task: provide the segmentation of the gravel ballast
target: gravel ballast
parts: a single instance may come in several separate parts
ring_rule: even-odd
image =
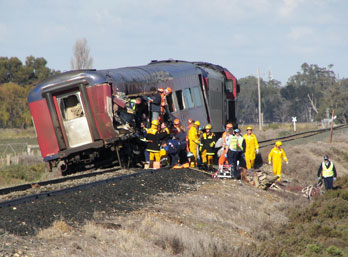
[[[105,215],[106,216],[114,214],[123,214],[140,209],[150,202],[153,202],[153,196],[163,193],[180,193],[195,190],[195,184],[199,181],[210,179],[207,175],[188,169],[174,170],[162,169],[153,173],[144,173],[134,177],[128,178],[108,184],[100,185],[60,196],[50,197],[23,204],[14,207],[0,208],[0,214],[1,218],[0,223],[0,229],[7,233],[23,236],[36,234],[40,230],[49,227],[54,221],[63,219],[73,226],[80,225],[89,220],[93,219],[96,213]]]

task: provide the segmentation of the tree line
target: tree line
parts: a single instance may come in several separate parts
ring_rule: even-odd
[[[301,67],[301,71],[289,78],[285,86],[281,85],[280,81],[274,80],[265,81],[261,78],[261,108],[263,115],[263,122],[267,123],[276,122],[290,122],[292,117],[297,117],[297,121],[302,122],[306,122],[319,121],[328,116],[333,109],[337,118],[335,122],[346,123],[348,118],[348,79],[339,79],[331,69],[332,65],[326,68],[322,68],[316,65],[304,63]],[[24,64],[16,57],[0,57],[0,128],[25,128],[32,125],[31,117],[27,103],[27,98],[29,91],[44,80],[61,72],[47,68],[47,62],[43,57],[37,58],[29,55]],[[240,123],[258,123],[258,101],[257,78],[253,76],[249,76],[244,78],[239,78],[240,90],[237,101],[237,116]],[[81,67],[74,67],[72,63],[72,69]]]
[[[333,65],[329,65],[326,69],[318,66],[319,65],[303,63],[301,66],[301,71],[289,78],[285,86],[281,86],[280,82],[276,80],[272,80],[266,81],[261,79],[261,111],[263,115],[263,123],[280,122],[291,122],[292,117],[296,117],[298,122],[307,122],[320,121],[323,119],[331,117],[332,109],[337,118],[334,122],[341,123],[348,123],[348,79],[338,79],[332,69]],[[251,76],[239,79],[240,91],[237,102],[237,106],[239,122],[252,123],[258,122],[258,100],[257,77]]]

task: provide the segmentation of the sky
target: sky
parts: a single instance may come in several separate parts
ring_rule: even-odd
[[[97,0],[0,0],[0,57],[17,57],[24,63],[27,56],[44,57],[49,68],[62,71],[70,71],[74,45],[77,40],[85,38],[90,49],[90,54],[93,58],[93,68],[104,69],[143,65],[147,64],[152,60],[177,59],[177,60],[210,62],[225,67],[238,78],[257,75],[258,68],[263,79],[268,80],[271,76],[285,85],[289,78],[299,72],[303,63],[314,64],[326,69],[330,64],[334,65],[332,69],[338,78],[348,78],[348,44],[348,1],[344,0]]]

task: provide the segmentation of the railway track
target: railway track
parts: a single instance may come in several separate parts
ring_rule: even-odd
[[[145,173],[153,173],[157,170],[142,170],[142,171],[124,175],[114,176],[109,178],[87,183],[80,184],[75,186],[66,187],[61,189],[48,191],[42,191],[38,193],[30,194],[0,202],[0,208],[15,206],[19,204],[30,202],[40,199],[55,196],[73,192],[85,189],[91,187],[99,185],[111,183],[123,180],[124,179],[133,178]],[[33,184],[26,184],[27,185],[22,185],[15,187],[2,189],[5,191],[16,190],[17,187],[19,191],[20,190],[27,190],[23,189],[31,185],[31,189],[33,186]],[[67,177],[62,179],[59,179],[37,183],[37,184],[41,183],[46,185],[50,183],[60,183],[63,181],[67,181]],[[78,176],[74,176],[74,179],[78,179],[75,177],[82,177],[83,175]],[[88,176],[92,176],[94,174],[83,174]],[[115,170],[115,169],[111,170],[106,172],[111,172]],[[101,172],[94,172],[97,173],[103,173]]]
[[[324,129],[323,129],[307,131],[286,136],[282,137],[274,138],[272,139],[262,140],[258,142],[259,144],[259,148],[264,148],[270,146],[274,146],[275,142],[278,141],[286,142],[309,137],[313,136],[330,131],[330,128],[326,128]],[[345,125],[340,125],[333,128],[333,130],[339,130],[343,129],[348,128],[348,124],[343,124]]]

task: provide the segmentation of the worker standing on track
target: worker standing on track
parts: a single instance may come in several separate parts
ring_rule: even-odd
[[[215,150],[214,147],[216,139],[215,134],[211,131],[212,127],[210,123],[205,126],[205,131],[202,136],[201,143],[201,147],[200,151],[202,152],[202,159],[203,169],[212,171],[213,169],[213,159],[215,154]]]
[[[254,164],[256,156],[259,152],[259,147],[258,142],[256,137],[252,132],[252,127],[248,126],[250,127],[247,127],[247,135],[246,133],[243,137],[245,141],[246,145],[245,154],[246,167],[249,171],[252,168],[254,168]]]
[[[227,159],[225,156],[226,156],[229,148],[229,145],[226,145],[226,141],[229,136],[230,135],[229,130],[233,128],[233,127],[232,123],[228,123],[226,126],[226,130],[225,131],[222,135],[223,141],[223,146],[222,146],[224,149],[219,158],[218,163],[219,167],[220,167],[226,163]]]
[[[328,159],[330,158],[326,155],[324,156],[324,160],[321,164],[318,170],[318,181],[320,181],[322,177],[324,180],[325,189],[328,190],[333,189],[333,181],[335,181],[337,177],[337,174],[335,166],[333,162]]]
[[[246,147],[246,144],[244,139],[241,133],[240,128],[239,130],[238,128],[234,130],[234,132],[237,138],[237,153],[238,153],[237,157],[237,161],[239,161],[239,166],[241,167],[245,167],[245,162],[244,155]]]
[[[193,155],[191,158],[190,165],[191,167],[195,167],[197,164],[197,157],[198,153],[197,150],[198,146],[200,143],[198,130],[200,125],[200,123],[199,121],[195,121],[191,127],[188,133],[189,149],[189,150]]]
[[[160,166],[160,148],[161,140],[166,136],[166,132],[160,132],[158,131],[158,127],[159,123],[158,120],[153,120],[151,123],[151,127],[147,130],[146,134],[147,146],[146,151],[149,152],[149,159],[150,163],[149,168],[159,168]]]
[[[273,165],[273,173],[274,175],[279,177],[278,180],[279,182],[281,179],[281,174],[282,162],[282,158],[288,165],[288,160],[284,151],[281,146],[282,146],[282,142],[281,141],[277,141],[275,144],[275,146],[270,152],[268,156],[268,162],[270,165],[272,161]]]

